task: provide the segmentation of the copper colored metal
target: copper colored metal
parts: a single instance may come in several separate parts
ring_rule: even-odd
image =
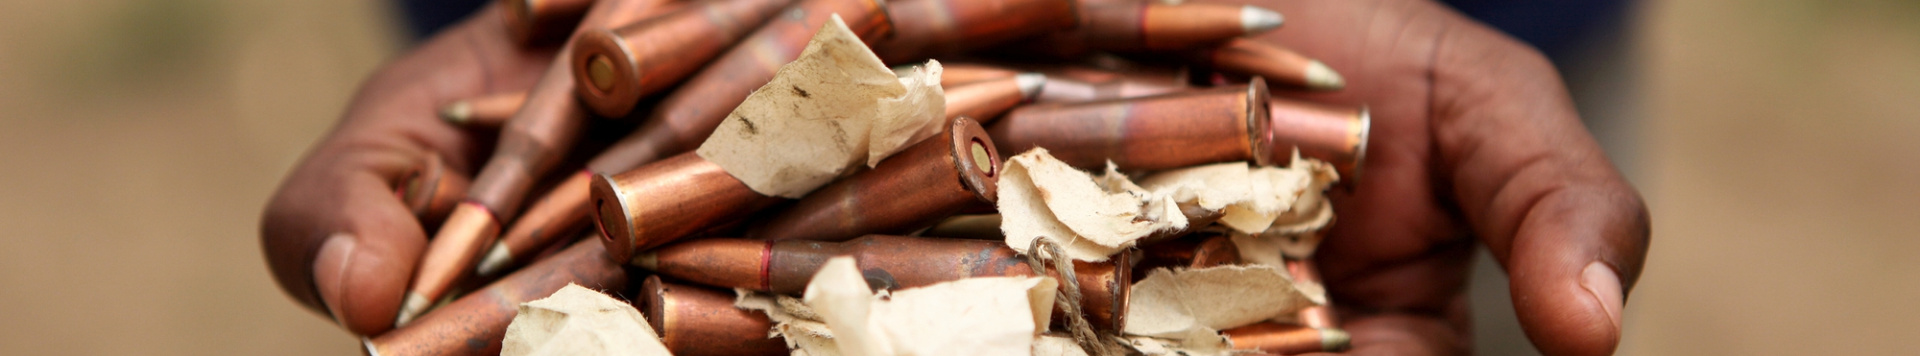
[[[729,355],[787,355],[788,351],[784,339],[767,335],[774,324],[764,312],[736,308],[734,292],[699,286],[664,282],[657,276],[649,276],[644,281],[635,302],[662,342],[671,353],[678,356]]]
[[[1290,49],[1265,42],[1243,38],[1236,38],[1213,48],[1192,51],[1188,55],[1190,61],[1216,69],[1249,75],[1259,76],[1271,81],[1297,87],[1309,87],[1308,69],[1316,61]]]
[[[879,163],[874,168],[840,180],[814,191],[750,232],[748,237],[770,240],[791,240],[842,241],[870,234],[905,234],[924,227],[972,206],[991,206],[996,199],[997,169],[1000,165],[1000,155],[983,129],[971,119],[962,117],[953,120],[942,134],[924,140]]]
[[[896,25],[894,35],[873,45],[874,52],[886,63],[900,63],[991,46],[1014,39],[1068,29],[1077,24],[1076,6],[1074,0],[916,0],[892,3],[888,11]]]
[[[710,60],[788,4],[790,0],[713,0],[693,3],[672,12],[619,28],[586,30],[575,42],[570,58],[578,95],[598,114],[609,117],[625,117],[641,99],[677,83]]]
[[[1227,236],[1216,234],[1196,235],[1143,246],[1141,259],[1133,271],[1134,277],[1146,277],[1153,269],[1166,268],[1178,268],[1195,269],[1240,263],[1239,250]]]
[[[946,118],[967,117],[974,118],[983,125],[990,123],[1002,114],[1016,106],[1026,102],[1039,92],[1038,88],[1023,88],[1023,82],[1031,80],[1047,80],[1042,76],[1035,74],[1028,74],[1024,77],[1019,75],[1001,78],[984,80],[960,85],[943,85],[946,104]]]
[[[479,205],[468,202],[459,205],[441,228],[437,238],[430,241],[410,284],[404,299],[396,325],[405,325],[425,312],[434,302],[446,297],[456,284],[462,281],[485,249],[492,244],[492,237],[498,235],[499,225]]]
[[[1297,318],[1301,324],[1316,328],[1332,328],[1340,325],[1329,299],[1328,304],[1304,308],[1297,314]],[[1286,270],[1295,281],[1316,284],[1323,284],[1317,269],[1311,261],[1288,259],[1285,263]]]
[[[1006,237],[1000,227],[1002,222],[1002,215],[996,214],[980,214],[958,215],[945,218],[918,234],[919,236],[992,240],[1002,240]]]
[[[1316,328],[1283,323],[1263,322],[1230,329],[1223,331],[1236,350],[1257,350],[1263,352],[1285,355],[1325,352],[1339,352],[1348,350],[1351,345],[1351,338],[1344,330],[1330,328]]]
[[[1159,170],[1217,162],[1250,160],[1263,165],[1269,163],[1268,136],[1253,134],[1267,131],[1269,96],[1263,81],[1256,80],[1246,86],[1074,104],[1024,106],[1014,110],[988,129],[1003,152],[1024,152],[1034,147],[1044,147],[1055,157],[1070,165],[1084,169],[1099,169],[1110,159],[1122,170]]]
[[[557,42],[563,39],[582,19],[595,1],[591,0],[500,0],[508,10],[504,20],[509,33],[516,41],[524,46]]]
[[[596,175],[591,186],[592,203],[599,213],[597,223],[608,242],[610,255],[616,260],[627,261],[634,252],[646,250],[690,235],[722,223],[736,220],[786,199],[766,196],[756,192],[712,162],[692,153],[687,153],[613,176]]]
[[[584,170],[569,177],[532,204],[520,218],[514,221],[507,231],[489,251],[476,270],[480,276],[493,276],[530,261],[533,256],[585,227],[592,212],[588,200],[592,173]]]
[[[488,128],[497,128],[501,126],[523,107],[527,94],[526,90],[493,94],[456,101],[442,108],[441,113],[442,118],[450,123],[465,127]]]
[[[793,295],[803,292],[807,284],[828,259],[837,256],[853,256],[871,288],[880,289],[910,288],[973,277],[1034,275],[1024,258],[1000,241],[870,235],[844,242],[827,242],[792,240],[773,242],[741,239],[705,238],[666,246],[642,254],[632,262],[662,275],[714,286],[744,288]],[[1095,327],[1105,330],[1120,330],[1125,321],[1125,313],[1130,296],[1132,255],[1123,253],[1106,262],[1094,263],[1074,261],[1074,269],[1083,299],[1082,309]]]
[[[620,264],[605,259],[605,251],[599,239],[588,239],[575,244],[560,253],[507,276],[436,310],[409,324],[364,341],[367,353],[380,356],[409,355],[497,355],[506,329],[522,303],[544,298],[570,283],[598,290],[616,292],[623,290],[628,280],[627,274]]]
[[[1010,78],[1020,73],[1016,70],[981,64],[958,62],[954,63],[942,62],[942,82],[943,88],[953,88],[959,85],[963,85],[981,81],[1006,78]],[[904,67],[895,67],[897,73]]]
[[[448,166],[438,154],[428,152],[400,187],[398,193],[409,208],[423,223],[438,224],[443,221],[460,202],[470,182],[468,177]]]
[[[1188,49],[1210,45],[1271,28],[1243,21],[1243,12],[1248,11],[1246,6],[1211,3],[1187,3],[1172,5],[1157,1],[1136,1],[1092,2],[1081,3],[1079,10],[1079,23],[1069,31],[1060,32],[1021,43],[1017,48],[1021,50],[1061,58],[1079,57],[1099,50],[1116,51],[1148,51]]]
[[[1316,158],[1330,163],[1339,173],[1343,184],[1350,185],[1360,178],[1366,155],[1371,123],[1369,111],[1364,107],[1343,107],[1283,98],[1273,98],[1268,105],[1271,129],[1266,140],[1272,142],[1270,150],[1266,155],[1274,160],[1274,164],[1290,164],[1291,151],[1297,147],[1303,157]]]
[[[852,31],[869,43],[890,33],[892,27],[881,0],[801,0],[778,13],[770,20],[702,69],[661,101],[637,130],[612,146],[589,163],[589,169],[599,173],[620,172],[697,148],[751,92],[770,81],[779,67],[797,58],[808,42],[836,12]]]
[[[1103,82],[1090,82],[1069,78],[1049,76],[1040,92],[1033,101],[1040,103],[1075,103],[1111,99],[1134,98],[1158,95],[1185,91],[1190,89],[1175,84],[1150,81],[1135,80],[1127,78]]]

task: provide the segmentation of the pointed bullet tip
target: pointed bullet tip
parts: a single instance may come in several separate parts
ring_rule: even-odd
[[[1254,34],[1263,32],[1280,27],[1284,22],[1284,18],[1280,13],[1267,9],[1251,5],[1246,5],[1242,7],[1241,18],[1243,29],[1246,34]]]
[[[430,301],[415,292],[408,291],[403,299],[403,303],[396,318],[395,327],[401,327],[407,325],[412,321],[430,305]]]
[[[1017,74],[1015,78],[1021,94],[1025,100],[1031,100],[1037,96],[1043,87],[1046,81],[1045,74],[1028,72]]]
[[[464,100],[449,104],[443,107],[439,114],[443,120],[453,124],[460,125],[464,124],[471,119],[472,113],[472,109],[471,104]]]
[[[1345,84],[1344,79],[1340,74],[1329,67],[1322,62],[1316,60],[1310,63],[1306,71],[1306,80],[1308,85],[1311,89],[1322,90],[1336,90],[1344,88]]]
[[[504,242],[496,242],[494,246],[490,249],[478,266],[476,272],[481,276],[491,277],[502,271],[506,266],[512,262],[512,257]]]

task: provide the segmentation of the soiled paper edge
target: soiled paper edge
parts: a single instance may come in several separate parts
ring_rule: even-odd
[[[506,331],[502,343],[502,355],[647,355],[664,356],[670,354],[648,322],[632,305],[591,289],[570,283],[545,298],[522,303]]]
[[[1301,309],[1319,304],[1295,287],[1283,269],[1261,265],[1229,265],[1199,269],[1157,269],[1133,286],[1133,296],[1128,309],[1129,323],[1123,332],[1129,335],[1157,337],[1171,339],[1189,347],[1212,344],[1219,331],[1297,312]]]

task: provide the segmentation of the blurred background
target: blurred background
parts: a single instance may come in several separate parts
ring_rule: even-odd
[[[315,354],[358,354],[357,341],[324,318],[296,306],[270,281],[257,244],[259,211],[284,173],[335,120],[362,77],[412,43],[404,8],[386,1],[90,0],[0,2],[0,282],[0,354]],[[1920,2],[1905,0],[1648,0],[1622,9],[1612,30],[1574,33],[1563,39],[1524,37],[1552,49],[1591,128],[1650,202],[1655,238],[1646,269],[1626,308],[1623,354],[1920,354],[1911,337],[1920,336],[1920,227],[1920,104]],[[1482,255],[1473,283],[1477,349],[1488,355],[1534,353],[1513,319],[1502,272]],[[1461,7],[1494,19],[1558,19]]]

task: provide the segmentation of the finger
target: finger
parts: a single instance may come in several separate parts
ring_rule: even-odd
[[[500,10],[491,8],[423,45],[419,50],[393,63],[365,83],[339,125],[289,175],[267,206],[260,233],[267,262],[281,288],[303,304],[329,315],[357,334],[373,334],[389,328],[402,291],[424,244],[424,231],[394,192],[394,187],[428,150],[440,152],[450,167],[467,172],[478,141],[433,118],[433,108],[440,99],[477,95],[485,91],[528,88],[550,55],[520,51],[511,45],[499,23]]]
[[[1457,202],[1472,228],[1510,274],[1515,307],[1523,326],[1537,348],[1549,354],[1611,354],[1618,342],[1625,294],[1639,275],[1649,240],[1647,212],[1639,194],[1626,182],[1579,121],[1567,92],[1550,63],[1538,52],[1479,24],[1465,23],[1454,27],[1442,38],[1435,58],[1434,89],[1435,138],[1444,181],[1451,182]]]

